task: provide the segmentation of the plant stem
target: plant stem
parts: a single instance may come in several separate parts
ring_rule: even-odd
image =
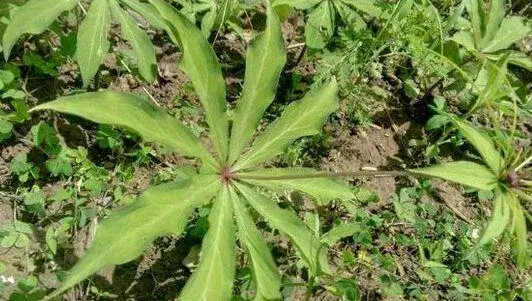
[[[527,165],[531,162],[532,162],[532,156],[530,156],[522,162],[519,166],[515,168],[516,173],[517,172],[521,169]]]
[[[528,180],[521,179],[519,182],[520,185],[528,187],[532,187],[532,181]]]
[[[345,178],[368,177],[389,177],[406,176],[410,173],[406,171],[355,171],[353,172],[320,172],[305,174],[290,175],[278,176],[258,176],[246,174],[237,174],[234,176],[236,179],[249,180],[258,180],[262,181],[275,180],[289,180],[302,179],[325,178]]]

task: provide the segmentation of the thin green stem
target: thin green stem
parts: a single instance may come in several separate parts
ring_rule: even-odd
[[[522,178],[519,182],[519,183],[521,186],[532,187],[532,181],[528,180],[523,180]]]
[[[524,167],[529,164],[532,160],[532,155],[530,156],[517,167],[515,169],[516,173],[517,172]]]
[[[406,171],[355,171],[353,172],[320,172],[304,174],[293,175],[287,176],[259,176],[251,175],[243,173],[238,173],[234,175],[235,179],[249,180],[253,180],[266,181],[271,180],[271,181],[304,179],[323,178],[346,178],[369,177],[391,177],[406,176],[410,173]]]

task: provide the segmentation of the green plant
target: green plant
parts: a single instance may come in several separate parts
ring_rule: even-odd
[[[206,37],[210,36],[212,30],[217,30],[226,21],[235,22],[236,20],[235,15],[240,11],[239,6],[242,4],[235,0],[224,0],[220,1],[214,0],[174,0],[182,6],[181,11],[191,22],[196,23],[197,19],[201,19],[201,30]]]
[[[274,98],[278,82],[286,57],[280,22],[272,7],[268,3],[268,19],[265,32],[256,38],[248,49],[244,89],[235,111],[230,135],[224,84],[220,67],[213,51],[199,29],[179,12],[162,0],[150,0],[151,4],[167,22],[165,26],[173,40],[178,41],[183,54],[180,66],[192,81],[204,109],[216,155],[212,155],[180,121],[138,96],[112,91],[81,94],[62,98],[36,107],[33,111],[49,109],[82,117],[96,122],[124,127],[135,131],[146,141],[155,142],[189,157],[198,158],[203,165],[197,174],[180,180],[150,188],[132,205],[112,215],[101,223],[91,248],[70,272],[61,286],[52,295],[58,295],[107,265],[125,263],[137,257],[159,236],[181,234],[195,208],[212,204],[209,217],[209,229],[204,237],[199,266],[180,294],[180,300],[231,300],[233,282],[235,275],[235,257],[236,231],[240,243],[246,250],[251,262],[257,300],[280,299],[281,282],[272,256],[249,212],[248,205],[261,215],[272,226],[290,237],[296,246],[312,278],[329,273],[325,248],[319,238],[298,216],[288,209],[282,209],[254,188],[261,187],[275,191],[298,190],[313,196],[319,206],[336,199],[348,199],[354,197],[349,188],[338,182],[325,178],[301,178],[297,176],[313,170],[300,168],[282,169],[260,169],[260,163],[283,153],[284,149],[300,137],[317,134],[329,115],[338,108],[337,86],[334,79],[312,90],[302,99],[289,105],[281,116],[254,140],[249,150],[244,151],[254,134],[263,114]]]
[[[155,27],[162,27],[167,26],[160,19],[156,11],[150,6],[137,0],[94,0],[86,12],[82,3],[77,0],[31,0],[18,7],[12,8],[10,12],[11,17],[3,36],[2,43],[4,55],[6,59],[10,56],[11,51],[18,39],[25,34],[38,34],[44,32],[63,12],[71,10],[78,6],[85,16],[79,27],[77,37],[77,49],[75,57],[79,65],[84,85],[88,85],[90,80],[95,76],[109,49],[110,45],[107,35],[113,21],[120,24],[123,39],[127,40],[135,54],[139,74],[146,80],[152,82],[155,78],[157,68],[154,48],[147,34],[137,26],[137,22],[129,14],[126,9],[122,8],[119,3],[125,4],[127,8],[134,10],[145,18]]]
[[[0,105],[3,105],[0,109],[0,142],[11,137],[15,124],[21,123],[29,118],[28,112],[28,108],[24,101],[25,96],[26,96],[24,92],[20,90],[20,72],[18,68],[10,64],[5,64],[0,70]]]
[[[19,221],[15,221],[11,226],[7,227],[0,228],[0,245],[5,248],[9,248],[14,247],[19,248],[23,248],[27,247],[30,242],[29,236],[34,235],[33,227],[29,224]]]
[[[459,31],[453,35],[452,40],[460,44],[470,51],[483,55],[487,58],[497,61],[505,52],[508,57],[508,62],[521,66],[530,70],[532,69],[532,60],[525,54],[518,51],[509,50],[511,46],[525,37],[529,34],[531,30],[530,25],[525,24],[525,18],[516,16],[505,17],[505,12],[506,0],[490,0],[486,9],[483,0],[464,0],[466,9],[470,19],[467,24],[468,28]]]
[[[273,6],[280,7],[286,5],[297,9],[310,10],[306,23],[305,32],[306,44],[311,48],[321,49],[325,47],[336,31],[337,17],[345,23],[355,27],[362,28],[367,27],[364,18],[356,11],[360,11],[372,17],[383,17],[382,11],[375,3],[375,1],[367,0],[343,0],[339,1],[325,0],[276,0]]]
[[[529,259],[527,245],[528,236],[525,215],[528,214],[520,203],[520,199],[531,201],[531,181],[526,179],[526,173],[521,171],[532,161],[530,154],[515,153],[511,144],[502,145],[502,156],[489,136],[474,127],[452,115],[441,113],[441,116],[446,116],[446,122],[452,123],[469,142],[473,145],[484,161],[485,165],[468,161],[451,162],[436,166],[410,170],[413,174],[421,174],[440,178],[475,188],[484,191],[493,191],[494,197],[494,206],[491,219],[479,241],[479,245],[484,245],[497,238],[506,231],[511,233],[515,247],[515,254],[518,264],[523,267],[528,265]],[[507,142],[509,137],[503,137]]]

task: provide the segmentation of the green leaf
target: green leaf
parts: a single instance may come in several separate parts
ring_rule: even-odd
[[[430,131],[441,128],[450,122],[449,118],[447,116],[443,115],[434,115],[428,120],[425,126],[425,130],[426,128],[429,132]]]
[[[340,0],[343,2],[373,17],[378,17],[382,14],[382,10],[377,6],[375,5],[376,1],[372,0]]]
[[[53,158],[46,161],[45,164],[47,170],[51,172],[52,176],[59,176],[61,175],[68,176],[72,175],[73,171],[71,160],[68,156],[68,149],[62,147],[61,150],[57,156]]]
[[[507,60],[509,64],[511,64],[527,69],[528,71],[532,71],[532,58],[527,55],[527,54],[517,51],[506,51],[501,54],[488,54],[486,55],[489,59],[494,61],[498,61],[505,55],[507,55]]]
[[[451,39],[453,41],[463,46],[468,50],[471,51],[475,49],[476,49],[474,38],[473,34],[471,32],[467,31],[459,31],[453,35]]]
[[[293,7],[297,9],[307,9],[311,8],[319,3],[323,1],[324,0],[274,0],[273,2],[273,6],[275,7],[283,5],[287,5]]]
[[[510,89],[506,87],[507,77],[507,66],[508,56],[504,55],[495,63],[488,61],[486,63],[485,70],[488,74],[484,89],[482,90],[481,97],[482,101],[487,103],[492,104],[497,101],[506,96],[510,93]]]
[[[354,195],[351,191],[348,186],[341,182],[328,178],[298,178],[299,175],[306,175],[317,174],[316,170],[309,168],[271,168],[242,173],[242,180],[251,184],[265,187],[274,190],[297,190],[308,194],[317,200],[318,205],[324,205],[335,199],[344,200],[354,199]]]
[[[32,34],[37,34],[41,33],[63,12],[74,8],[77,4],[79,0],[31,0],[20,7],[12,13],[10,22],[3,35],[3,47],[5,59],[8,60],[11,51],[15,43],[22,35],[27,33]]]
[[[64,97],[52,102],[39,105],[30,111],[49,109],[78,116],[99,123],[121,126],[135,131],[147,141],[159,143],[186,156],[201,158],[205,164],[216,165],[212,156],[201,144],[198,138],[177,119],[171,116],[148,101],[136,95],[112,91],[96,92]]]
[[[181,69],[185,72],[192,82],[206,113],[206,118],[210,128],[210,134],[221,160],[225,162],[228,152],[228,119],[226,113],[227,107],[226,98],[225,85],[220,66],[213,50],[199,29],[184,16],[169,4],[162,0],[148,0],[154,5],[161,15],[168,23],[171,30],[170,35],[176,37],[183,52],[180,64]]]
[[[449,117],[453,123],[467,140],[472,144],[482,157],[489,168],[497,175],[501,173],[504,167],[504,162],[500,154],[496,149],[492,141],[488,136],[469,124],[453,116],[449,116]]]
[[[473,187],[482,190],[491,190],[496,187],[498,180],[497,178],[489,169],[482,165],[473,162],[463,161],[458,161],[456,162],[451,162],[436,166],[409,170],[411,173],[441,178],[453,182]]]
[[[336,243],[343,238],[352,236],[356,233],[361,231],[362,229],[361,225],[357,223],[343,223],[336,226],[326,233],[321,237],[321,242],[329,246],[333,246]]]
[[[366,29],[367,25],[364,18],[354,9],[350,6],[342,2],[338,2],[334,4],[338,15],[341,19],[344,24],[349,24],[349,27],[355,30],[359,30]]]
[[[153,5],[135,0],[121,0],[123,3],[138,13],[144,18],[153,26],[159,28],[168,30],[168,24],[163,20],[161,20],[160,15]]]
[[[244,204],[242,199],[238,196],[234,190],[231,190],[231,198],[235,214],[235,218],[238,226],[239,239],[245,248],[251,260],[253,274],[253,278],[256,288],[256,292],[254,300],[281,300],[282,297],[280,293],[281,281],[276,268],[275,262],[271,254],[267,244],[263,238],[261,232],[257,229]]]
[[[481,39],[484,33],[485,23],[485,14],[483,10],[483,5],[482,0],[466,0],[466,8],[469,15],[471,19],[471,23],[473,31],[474,41],[475,39],[475,45],[480,46]]]
[[[318,7],[309,14],[305,29],[305,33],[306,43],[308,47],[316,49],[321,49],[325,47],[330,38],[334,35],[336,14],[333,4],[329,1],[323,1]]]
[[[9,121],[5,119],[0,119],[0,134],[8,134],[12,131],[13,127],[13,124]]]
[[[280,75],[286,62],[286,52],[282,35],[280,22],[276,14],[270,6],[268,6],[268,18],[265,32],[256,38],[248,48],[246,59],[246,69],[243,93],[235,110],[233,126],[231,134],[229,163],[233,164],[249,141],[256,129],[264,112],[274,99],[276,93]]]
[[[84,86],[88,86],[89,82],[97,72],[101,63],[103,62],[105,56],[109,50],[110,44],[107,38],[107,34],[110,28],[111,18],[110,9],[107,0],[96,0],[92,2],[85,18],[80,25],[77,37],[77,46],[75,56],[80,68]]]
[[[532,71],[532,58],[523,53],[519,52],[511,52],[508,57],[508,63],[527,69],[528,71]]]
[[[501,25],[494,38],[486,42],[485,46],[482,48],[482,52],[488,53],[492,53],[501,50],[507,49],[513,44],[519,41],[527,35],[530,31],[530,27],[524,24],[523,18],[519,17],[510,17],[504,19]]]
[[[511,200],[511,196],[507,193],[503,192],[499,189],[495,189],[494,210],[493,208],[491,220],[488,225],[485,229],[483,234],[479,242],[480,246],[490,242],[494,239],[500,236],[505,230],[510,220],[510,207],[509,203]]]
[[[325,249],[319,240],[298,216],[291,211],[279,208],[273,201],[265,197],[251,188],[243,184],[237,183],[235,185],[250,205],[261,215],[267,220],[271,227],[279,230],[287,235],[293,240],[303,259],[309,267],[311,274],[318,275],[329,271]]]
[[[481,46],[483,47],[491,41],[495,36],[504,18],[505,14],[505,0],[490,0],[488,9],[488,13],[486,17],[486,28],[483,38],[482,36]]]
[[[188,218],[196,207],[207,204],[220,189],[221,184],[217,176],[198,176],[191,179],[161,185],[150,189],[143,193],[136,202],[124,209],[111,215],[100,223],[94,241],[87,252],[82,258],[69,272],[64,282],[50,297],[56,296],[68,289],[105,266],[123,264],[136,258],[158,237],[165,235],[180,235],[187,224]]]
[[[140,75],[149,82],[154,82],[157,71],[157,62],[155,54],[155,50],[148,35],[138,27],[136,21],[120,8],[119,4],[115,0],[111,0],[110,5],[112,10],[113,18],[119,22],[121,26],[121,30],[123,38],[128,41],[134,52]]]
[[[337,110],[338,106],[337,84],[335,78],[328,83],[322,85],[311,91],[302,99],[291,104],[286,108],[281,117],[271,124],[262,135],[257,138],[249,151],[238,160],[235,166],[234,170],[240,170],[252,167],[271,158],[283,153],[290,144],[300,137],[318,134],[330,114]]]
[[[524,268],[527,267],[530,261],[530,257],[528,251],[528,236],[527,225],[524,214],[524,210],[519,201],[515,196],[509,195],[510,196],[512,216],[513,216],[512,223],[511,227],[515,241],[513,243],[513,250],[515,254],[517,263],[520,267]]]
[[[211,32],[212,31],[216,21],[217,15],[216,6],[214,6],[214,7],[206,12],[203,17],[201,21],[201,30],[204,36],[207,38],[210,36]]]
[[[202,301],[221,300],[231,300],[232,296],[232,290],[235,273],[236,262],[235,261],[235,230],[233,218],[233,207],[229,191],[226,185],[221,192],[220,196],[215,200],[212,210],[209,216],[209,229],[203,240],[199,266],[185,286],[178,299],[183,301],[194,300]]]

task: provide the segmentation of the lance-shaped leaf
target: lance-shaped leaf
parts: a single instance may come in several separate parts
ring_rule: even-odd
[[[37,34],[41,33],[63,12],[74,8],[77,4],[79,0],[30,0],[30,1],[21,6],[12,14],[10,22],[3,35],[3,47],[5,59],[7,60],[14,45],[20,36],[26,33],[33,34]]]
[[[452,121],[468,142],[472,144],[484,160],[487,166],[498,176],[502,170],[504,162],[500,154],[496,149],[493,143],[488,136],[469,124],[453,116],[448,115]]]
[[[163,20],[161,20],[160,15],[153,5],[135,0],[120,0],[122,2],[135,11],[148,21],[152,26],[163,29],[167,29],[167,23]]]
[[[250,205],[261,215],[267,220],[271,227],[277,229],[291,238],[299,251],[305,262],[313,275],[318,275],[324,273],[328,273],[329,269],[325,249],[319,240],[298,216],[291,211],[279,208],[273,201],[265,197],[251,188],[244,184],[236,183],[235,185]]]
[[[459,161],[455,162],[451,162],[436,166],[409,170],[412,173],[441,178],[453,182],[476,188],[480,190],[491,190],[496,187],[498,179],[490,170],[483,165],[477,163],[466,161]]]
[[[185,286],[178,299],[184,301],[192,300],[203,301],[210,301],[214,300],[227,301],[231,300],[232,296],[232,290],[235,273],[235,230],[233,216],[233,206],[230,198],[228,186],[222,188],[220,195],[215,201],[211,212],[209,216],[209,229],[203,240],[199,266]]]
[[[217,176],[197,176],[190,179],[161,185],[150,189],[143,193],[136,202],[123,210],[113,214],[99,225],[94,241],[84,257],[70,270],[66,279],[62,284],[51,296],[56,296],[68,289],[105,266],[123,264],[136,258],[158,237],[166,235],[179,235],[184,229],[190,215],[196,207],[207,204],[220,189],[221,183]]]
[[[351,236],[358,232],[361,232],[363,228],[359,223],[343,223],[338,225],[337,225],[321,237],[321,242],[329,246],[333,246],[333,245],[343,238]]]
[[[507,56],[508,63],[511,64],[527,69],[528,71],[532,71],[532,58],[530,57],[526,54],[519,51],[505,51],[500,54],[486,54],[486,57],[494,61],[499,61],[502,57]]]
[[[180,64],[181,69],[185,72],[192,82],[206,113],[206,118],[210,128],[210,134],[222,161],[226,161],[228,149],[228,119],[226,113],[227,108],[225,86],[220,66],[213,50],[199,29],[177,10],[163,0],[149,0],[155,7],[167,22],[171,31],[170,35],[176,37],[183,52]]]
[[[488,225],[485,229],[483,234],[479,242],[482,245],[490,242],[494,239],[500,236],[504,231],[508,223],[509,223],[511,214],[510,209],[510,201],[511,203],[510,195],[501,191],[501,189],[495,189],[495,193],[494,206],[492,213],[491,220]]]
[[[484,33],[485,23],[485,14],[483,10],[483,4],[481,0],[466,0],[466,8],[471,20],[471,24],[472,26],[475,44],[478,48],[480,45],[481,39]]]
[[[471,51],[475,49],[476,47],[473,34],[469,31],[459,31],[453,35],[451,39],[452,40],[457,43],[463,46],[468,50]]]
[[[354,196],[350,189],[343,183],[329,178],[321,177],[305,177],[297,178],[301,175],[308,175],[317,174],[316,170],[309,168],[271,168],[247,172],[243,173],[239,175],[242,180],[251,184],[265,187],[274,190],[297,190],[305,193],[315,198],[319,205],[324,205],[335,199],[346,200],[353,199]]]
[[[373,17],[378,17],[382,14],[382,10],[377,6],[375,5],[376,1],[372,0],[340,0],[343,2],[367,14]]]
[[[306,21],[305,32],[306,44],[311,48],[320,49],[325,47],[330,38],[334,35],[335,27],[336,11],[334,7],[334,4],[329,1],[323,1],[309,14],[307,22]]]
[[[273,258],[270,252],[267,244],[263,238],[261,233],[256,227],[243,201],[233,188],[231,191],[231,199],[234,207],[235,217],[238,227],[239,239],[246,250],[251,260],[253,274],[253,278],[256,288],[256,292],[254,300],[279,300],[283,299],[280,293],[281,281]]]
[[[492,40],[495,36],[504,18],[505,14],[505,0],[490,0],[488,9],[488,13],[486,16],[486,28],[483,38],[482,36],[481,46],[483,47]]]
[[[113,91],[80,94],[61,98],[55,101],[42,104],[32,109],[32,111],[49,109],[78,116],[99,123],[114,125],[126,128],[137,132],[144,140],[157,143],[179,152],[183,155],[202,159],[204,164],[217,165],[213,157],[201,144],[198,138],[178,120],[150,102],[136,95]]]
[[[240,170],[252,167],[269,159],[283,153],[290,144],[300,137],[318,134],[330,114],[337,110],[338,106],[337,84],[335,78],[331,82],[322,85],[311,91],[302,99],[291,104],[286,108],[281,117],[271,124],[262,135],[257,138],[249,151],[238,160],[235,166],[234,170]]]
[[[249,141],[256,129],[264,112],[274,99],[276,92],[281,72],[286,61],[286,52],[281,31],[281,25],[277,15],[272,8],[268,5],[268,19],[265,32],[256,38],[248,48],[246,59],[246,68],[243,95],[239,100],[235,111],[230,143],[230,150],[229,163],[233,164]]]
[[[123,38],[128,41],[135,55],[137,65],[140,75],[149,82],[153,82],[155,80],[155,76],[157,72],[157,64],[154,47],[145,31],[141,30],[137,25],[136,21],[128,14],[122,10],[116,0],[110,0],[110,5],[112,10],[113,18],[120,23]]]
[[[516,257],[516,261],[520,267],[527,267],[530,261],[530,257],[528,251],[528,236],[527,225],[524,214],[524,210],[520,203],[518,199],[512,195],[509,195],[510,204],[512,215],[511,230],[514,237],[513,246],[513,251]]]
[[[80,25],[77,37],[77,41],[78,45],[75,56],[80,68],[81,75],[83,80],[84,86],[88,86],[89,82],[97,72],[101,63],[103,62],[105,56],[109,50],[110,44],[107,38],[107,34],[110,28],[111,20],[110,8],[107,0],[96,0],[92,2],[85,18]]]
[[[513,44],[519,41],[527,35],[530,31],[530,27],[524,24],[523,18],[517,17],[510,17],[504,19],[499,29],[493,39],[486,41],[486,45],[482,48],[482,52],[491,53],[509,48]]]

